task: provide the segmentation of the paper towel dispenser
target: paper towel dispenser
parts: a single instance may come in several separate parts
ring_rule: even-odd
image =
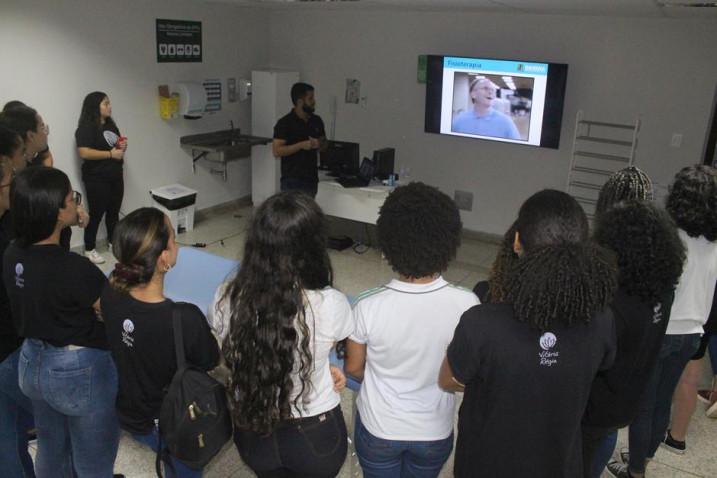
[[[196,82],[186,82],[176,84],[173,92],[179,94],[179,114],[192,117],[201,117],[205,111],[207,103],[207,96],[206,91],[202,83]]]

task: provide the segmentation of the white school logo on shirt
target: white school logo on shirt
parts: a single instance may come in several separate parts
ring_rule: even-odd
[[[659,323],[662,319],[663,315],[662,309],[662,305],[663,304],[659,303],[654,307],[653,312],[653,324],[655,324]]]
[[[108,145],[108,146],[113,147],[116,145],[119,138],[119,136],[115,133],[113,131],[105,130],[103,133],[105,139]]]
[[[134,339],[131,334],[132,334],[135,328],[133,322],[129,319],[124,319],[123,324],[122,341],[125,345],[129,347],[133,347]]]
[[[24,267],[21,263],[17,263],[15,267],[15,271],[16,275],[15,277],[16,285],[17,287],[22,288],[24,287],[24,277],[23,279],[22,275],[24,272]]]
[[[539,338],[539,345],[542,350],[539,354],[540,364],[542,366],[550,367],[558,363],[559,352],[550,350],[554,348],[557,343],[557,338],[552,332],[546,332]]]

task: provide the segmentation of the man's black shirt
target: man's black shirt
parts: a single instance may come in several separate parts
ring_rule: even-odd
[[[311,114],[306,122],[300,118],[292,109],[289,113],[280,119],[275,126],[273,138],[283,140],[289,146],[313,138],[319,139],[326,136],[323,120],[317,115]],[[318,149],[304,150],[302,149],[295,153],[281,158],[281,179],[290,178],[318,182],[317,155]]]

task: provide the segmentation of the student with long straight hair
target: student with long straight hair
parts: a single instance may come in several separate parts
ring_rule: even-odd
[[[0,457],[0,477],[35,477],[32,459],[28,452],[28,430],[34,427],[31,402],[19,389],[18,364],[22,339],[18,335],[12,320],[10,305],[4,282],[0,278]],[[0,254],[3,254],[13,237],[10,209],[10,186],[15,173],[13,165],[18,158],[24,164],[24,144],[21,138],[16,132],[0,126]]]
[[[201,311],[193,304],[176,304],[164,296],[164,279],[167,272],[176,264],[178,250],[170,220],[156,208],[140,208],[127,215],[116,227],[113,245],[113,252],[118,261],[110,277],[110,284],[101,295],[101,309],[106,325],[108,340],[117,368],[119,379],[117,410],[121,426],[137,440],[156,450],[158,446],[158,432],[156,423],[165,393],[177,369],[174,340],[173,310],[178,308],[181,318],[186,360],[193,366],[206,370],[216,367],[219,357],[218,345]],[[203,472],[188,467],[176,459],[172,459],[172,467],[166,467],[169,476],[186,477],[199,477]]]
[[[37,431],[38,445],[35,467],[38,478],[72,477],[71,463],[78,478],[111,478],[118,446],[119,430],[115,406],[117,391],[117,373],[107,343],[104,324],[96,315],[100,294],[107,281],[102,272],[85,258],[65,250],[59,244],[60,230],[77,223],[81,195],[73,190],[66,175],[57,169],[39,166],[25,169],[13,180],[10,198],[15,240],[5,251],[3,263],[3,279],[9,296],[13,319],[18,335],[25,338],[19,358],[19,385],[24,394],[31,398]]]
[[[378,241],[384,256],[398,276],[387,284],[367,291],[359,296],[354,306],[356,329],[349,339],[347,346],[346,373],[363,379],[357,403],[355,438],[357,455],[365,478],[388,478],[404,476],[429,478],[438,476],[453,447],[454,395],[441,390],[436,381],[436,374],[461,314],[480,301],[470,290],[456,287],[441,276],[455,255],[460,242],[462,226],[458,209],[452,199],[437,189],[419,182],[397,188],[389,195],[380,210],[377,223]]]
[[[285,192],[269,197],[255,212],[248,234],[241,266],[236,276],[225,286],[219,289],[213,307],[216,328],[224,338],[223,353],[230,371],[228,390],[233,405],[234,441],[243,460],[260,477],[334,477],[345,461],[347,449],[347,432],[329,365],[329,354],[335,343],[346,338],[353,330],[351,307],[343,294],[332,287],[332,270],[326,248],[327,239],[324,215],[313,199],[301,192]]]
[[[90,220],[84,232],[85,255],[95,264],[105,263],[105,259],[96,251],[96,238],[101,219],[105,217],[108,242],[112,240],[115,226],[118,221],[124,192],[123,171],[123,160],[127,145],[127,141],[120,141],[121,136],[118,128],[111,115],[112,110],[109,98],[105,93],[97,91],[89,94],[85,97],[75,136],[79,156],[83,159],[82,170],[82,179],[85,186],[89,208]]]
[[[457,477],[490,476],[549,478],[573,478],[582,475],[581,421],[593,380],[598,371],[611,366],[615,352],[614,321],[607,308],[616,285],[616,272],[613,255],[589,240],[587,219],[579,204],[564,192],[545,190],[532,195],[521,207],[515,224],[514,249],[520,260],[510,271],[505,283],[505,302],[478,305],[464,313],[457,327],[439,375],[439,384],[446,390],[465,390],[459,417],[454,471]]]

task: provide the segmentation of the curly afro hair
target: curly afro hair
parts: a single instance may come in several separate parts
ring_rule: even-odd
[[[378,243],[383,253],[395,272],[408,278],[418,278],[430,276],[445,271],[450,261],[454,258],[461,239],[462,224],[457,206],[451,198],[434,187],[418,182],[412,182],[407,185],[398,187],[390,194],[380,209],[377,223]]]
[[[683,168],[675,177],[666,204],[666,208],[679,228],[685,231],[689,236],[694,237],[704,236],[708,241],[715,241],[717,237],[717,170],[710,166],[698,165]]]
[[[541,330],[546,330],[558,322],[568,325],[590,322],[593,315],[605,309],[611,300],[617,284],[616,260],[611,252],[589,240],[587,220],[584,212],[576,200],[564,192],[553,190],[543,190],[533,195],[521,206],[515,226],[523,251],[517,263],[509,271],[504,283],[506,300],[512,304],[515,318]]]
[[[489,286],[489,291],[488,298],[492,301],[498,303],[504,302],[506,298],[505,282],[512,268],[518,263],[519,259],[518,255],[514,252],[513,245],[515,237],[516,227],[515,222],[506,232],[503,237],[503,241],[491,268],[488,280]]]
[[[601,188],[597,203],[595,210],[595,215],[597,218],[615,204],[621,201],[630,199],[647,200],[653,200],[653,187],[652,182],[646,173],[634,166],[630,166],[612,174],[607,181]]]
[[[675,289],[681,274],[685,257],[685,251],[674,224],[666,212],[644,201],[631,200],[619,203],[603,214],[596,223],[594,240],[601,245],[610,249],[616,254],[618,263],[618,285],[628,295],[638,297],[647,304],[655,305],[662,301],[666,295]]]

